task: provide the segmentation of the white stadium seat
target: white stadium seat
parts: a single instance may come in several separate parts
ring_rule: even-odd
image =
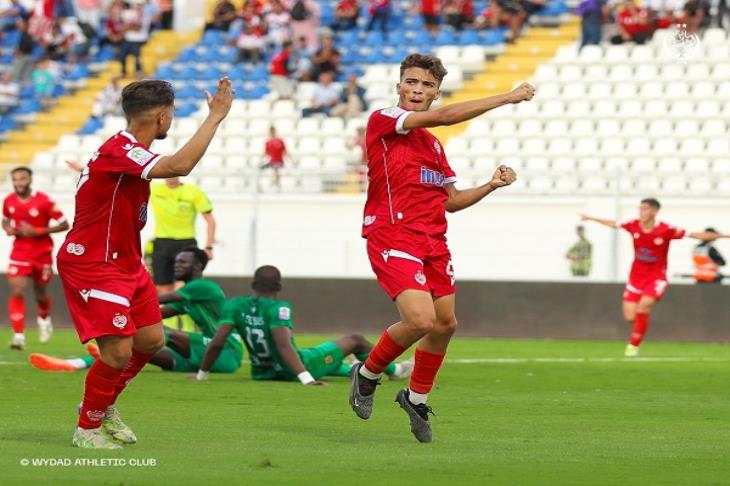
[[[706,177],[693,177],[689,179],[687,187],[688,191],[692,194],[698,196],[705,196],[708,194],[710,194],[713,189],[713,184],[710,178]]]
[[[576,168],[576,163],[575,159],[567,157],[559,157],[552,160],[552,170],[558,172],[574,172]]]
[[[664,173],[677,173],[682,171],[682,161],[677,158],[663,158],[658,161],[657,167],[659,172]]]

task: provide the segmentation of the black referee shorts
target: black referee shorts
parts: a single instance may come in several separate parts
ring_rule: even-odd
[[[194,239],[185,239],[181,240],[162,238],[155,238],[152,256],[152,266],[153,280],[156,285],[168,285],[174,283],[174,263],[177,253],[187,246],[197,246],[197,241]]]

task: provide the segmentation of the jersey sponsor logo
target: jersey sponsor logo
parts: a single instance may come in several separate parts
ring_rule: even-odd
[[[85,253],[85,249],[84,245],[78,244],[71,242],[66,247],[66,252],[73,255],[80,256],[84,254]]]
[[[34,208],[31,208],[29,211],[29,215],[32,217],[36,217],[40,214],[39,213],[38,209]]]
[[[657,261],[657,257],[653,253],[651,249],[644,247],[639,249],[636,255],[636,259],[642,262],[649,263],[654,263]]]
[[[398,107],[390,107],[392,108],[388,108],[381,110],[381,114],[392,118],[396,118],[396,119],[405,111]]]
[[[426,281],[426,277],[421,270],[418,270],[414,276],[415,281],[419,284],[421,285],[425,285]]]
[[[365,216],[363,222],[364,226],[368,226],[373,224],[376,220],[376,216]]]
[[[444,185],[445,178],[444,174],[421,166],[420,173],[420,182],[423,184],[428,184],[435,185],[441,187],[445,186]]]
[[[118,313],[115,315],[112,320],[112,324],[116,327],[120,329],[122,329],[126,326],[128,321],[126,316]]]
[[[147,222],[147,214],[148,206],[147,202],[145,202],[140,206],[139,213],[139,220],[143,222]]]
[[[280,320],[289,320],[291,316],[291,312],[290,308],[286,307],[280,307],[279,310],[278,315]]]
[[[143,166],[144,165],[151,160],[154,156],[153,154],[140,147],[135,147],[127,152],[127,157],[139,165]]]
[[[89,420],[93,422],[97,422],[101,421],[104,417],[105,416],[105,412],[100,410],[90,410],[86,412],[86,415]]]
[[[633,233],[633,237],[634,239],[638,239],[640,238],[640,234],[638,233]]]
[[[664,239],[660,237],[654,239],[654,244],[658,246],[660,246],[664,243]]]

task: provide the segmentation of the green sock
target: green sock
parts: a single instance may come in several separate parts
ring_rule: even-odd
[[[391,363],[385,368],[384,373],[387,375],[391,375],[395,373],[396,371],[396,365],[395,363]],[[368,358],[369,354],[370,353],[363,353],[359,354],[355,354],[355,356],[359,361],[363,362]]]
[[[85,363],[87,368],[91,367],[91,366],[95,360],[96,359],[92,356],[88,355],[81,358],[84,362]]]

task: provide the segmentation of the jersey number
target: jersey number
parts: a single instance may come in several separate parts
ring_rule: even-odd
[[[270,353],[267,341],[266,342],[264,331],[260,329],[253,329],[246,326],[246,341],[253,354],[262,359],[270,357]]]

